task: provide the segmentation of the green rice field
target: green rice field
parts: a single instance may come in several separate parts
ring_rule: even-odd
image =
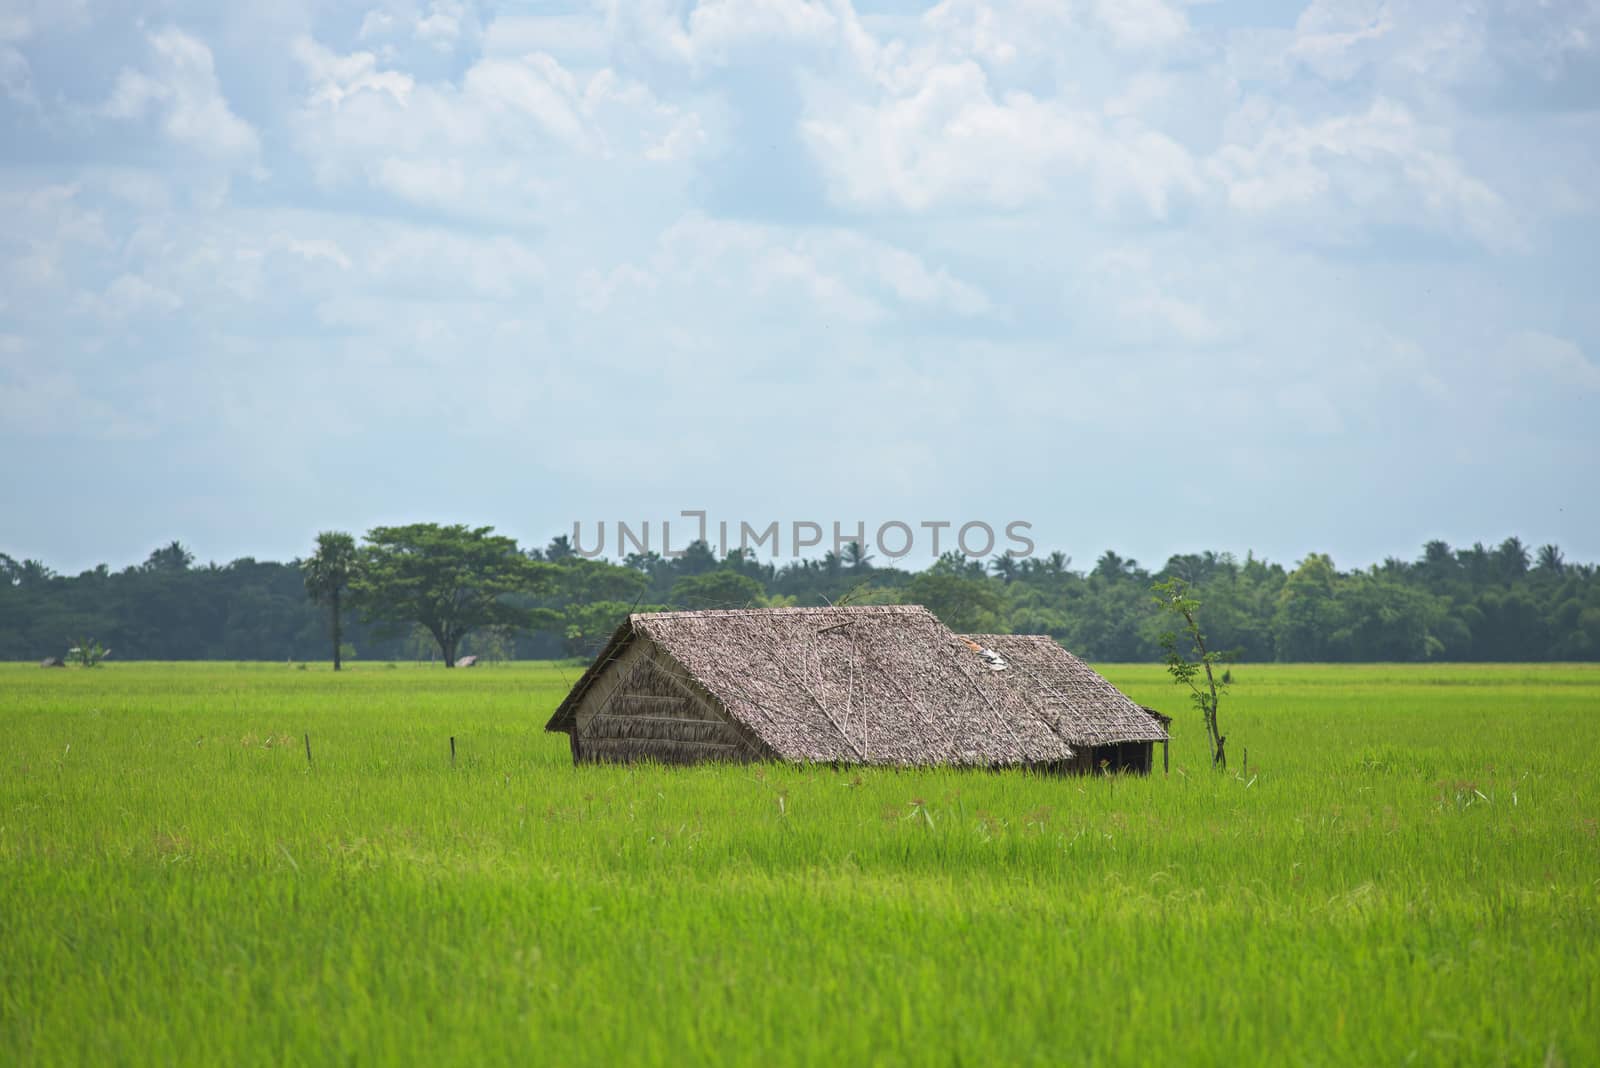
[[[949,770],[903,771],[794,767],[572,767],[565,737],[541,729],[579,669],[549,664],[490,665],[469,672],[364,663],[337,675],[321,665],[111,663],[95,671],[0,664],[0,1061],[4,1064],[853,1064],[1600,1064],[1600,666],[1243,666],[1222,715],[1234,769],[1209,771],[1200,722],[1155,665],[1104,669],[1133,698],[1177,715],[1168,775],[1092,779]]]

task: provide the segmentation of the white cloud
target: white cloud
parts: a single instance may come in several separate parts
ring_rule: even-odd
[[[599,312],[633,297],[662,301],[664,307],[707,302],[723,308],[724,317],[761,322],[787,315],[802,314],[815,323],[833,321],[864,325],[986,316],[995,310],[984,292],[904,249],[845,230],[790,227],[718,220],[692,214],[669,227],[660,237],[658,250],[640,266],[624,265],[607,273],[591,272],[580,281],[580,296],[588,309]]]
[[[391,12],[379,9],[369,11],[365,14],[357,35],[359,39],[364,40],[383,37],[395,31],[398,21],[395,15]]]
[[[298,144],[327,186],[364,180],[411,203],[471,216],[523,222],[546,218],[553,200],[585,194],[577,174],[601,160],[622,160],[646,166],[691,156],[703,139],[697,116],[658,100],[647,88],[605,69],[581,79],[548,54],[483,58],[468,68],[458,83],[420,81],[380,68],[370,52],[340,57],[307,40],[295,49],[312,87],[295,123]]]
[[[159,115],[162,129],[170,140],[201,155],[253,165],[261,148],[256,130],[232,111],[219,86],[211,51],[203,41],[172,27],[146,35],[153,60],[148,70],[123,69],[102,112],[115,119],[138,120],[153,112]]]
[[[1492,21],[1485,38],[1485,45],[1497,65],[1511,77],[1529,77],[1545,83],[1557,83],[1591,68],[1600,49],[1600,4],[1590,0],[1556,0],[1532,4],[1521,4],[1513,0],[1503,0],[1490,6],[1483,16]]]
[[[656,58],[680,64],[699,75],[738,63],[772,63],[779,55],[792,61],[803,56],[810,63],[856,70],[869,69],[876,46],[849,0],[699,0],[685,16],[667,0],[608,0],[605,6],[607,27],[615,44]]]
[[[499,15],[486,27],[482,48],[484,56],[517,56],[543,52],[567,59],[574,56],[585,59],[598,59],[606,54],[610,42],[603,19],[588,13],[582,14]]]
[[[1303,432],[1326,436],[1336,434],[1345,428],[1345,420],[1322,382],[1294,382],[1277,390],[1273,400],[1277,415],[1285,417]]]
[[[1188,23],[1179,9],[1160,0],[1087,0],[1075,4],[1053,0],[943,0],[912,22],[896,22],[876,50],[876,76],[895,91],[904,91],[930,67],[970,60],[978,61],[992,77],[1015,76],[1093,95],[1097,77],[1121,63],[1140,68],[1160,62],[1162,52],[1182,43]]]
[[[542,257],[528,244],[513,238],[456,232],[448,228],[319,213],[286,212],[240,213],[221,219],[178,216],[152,224],[128,248],[137,249],[151,283],[190,296],[190,309],[287,301],[305,309],[329,301],[362,301],[368,306],[384,305],[384,317],[401,324],[420,306],[536,300],[550,273]]]
[[[1174,123],[1187,117],[1176,97],[1189,90],[1188,78],[1138,70],[1109,95],[1075,101],[1070,91],[1051,96],[1003,87],[996,72],[1026,47],[1003,48],[987,7],[945,4],[926,20],[939,33],[939,53],[885,47],[871,94],[847,86],[812,91],[801,133],[820,164],[834,202],[859,210],[897,210],[924,213],[968,209],[1092,211],[1103,218],[1168,219],[1179,205],[1202,203],[1281,225],[1283,236],[1341,243],[1362,242],[1373,227],[1419,225],[1502,249],[1525,244],[1524,228],[1501,195],[1454,152],[1449,125],[1423,119],[1403,103],[1380,96],[1358,109],[1305,118],[1293,108],[1234,93],[1218,102],[1235,108],[1220,145],[1201,153]],[[1387,34],[1386,8],[1346,29],[1349,17],[1311,10],[1286,53],[1330,68],[1346,51]]]
[[[86,299],[86,308],[93,312],[118,318],[145,314],[171,314],[182,307],[183,301],[181,297],[137,274],[125,273],[115,278],[101,295]]]
[[[0,189],[0,215],[11,223],[0,230],[0,290],[26,310],[38,312],[49,307],[48,299],[66,294],[71,266],[84,256],[103,256],[111,243],[101,210],[86,203],[82,187],[77,183]]]
[[[27,41],[41,33],[78,26],[85,22],[89,0],[7,0],[0,8],[0,44]]]
[[[871,280],[884,287],[904,304],[925,306],[962,317],[972,317],[986,314],[994,310],[990,301],[978,288],[954,278],[943,269],[930,268],[922,258],[905,250],[849,232],[843,232],[820,241],[828,258],[844,263],[852,262]]]
[[[324,239],[299,239],[291,237],[280,237],[282,247],[295,254],[310,263],[324,261],[339,267],[344,272],[352,269],[353,263],[337,242]]]
[[[32,84],[31,67],[20,51],[10,45],[0,44],[0,96],[11,98],[30,108],[37,106]]]
[[[1120,45],[1131,48],[1147,48],[1169,45],[1183,37],[1189,29],[1186,17],[1179,8],[1162,0],[1094,0],[1093,9],[1095,17],[1111,34]]]
[[[502,301],[533,298],[544,285],[548,271],[542,258],[524,243],[507,237],[469,237],[434,228],[394,227],[385,231],[380,241],[370,244],[362,255],[362,268],[379,291],[395,295]],[[438,284],[441,276],[452,279],[448,288]]]
[[[695,217],[676,224],[661,237],[663,252],[655,268],[658,276],[717,281],[717,286],[739,293],[747,302],[753,297],[769,307],[775,306],[791,310],[810,308],[816,317],[861,324],[879,321],[887,315],[885,308],[844,275],[840,265],[803,241],[785,241],[780,233],[763,226],[719,221]]]
[[[464,4],[447,0],[433,0],[427,11],[417,19],[414,30],[415,37],[441,51],[452,51],[462,39],[467,11]]]
[[[122,408],[92,394],[78,377],[61,368],[46,365],[35,359],[10,359],[7,351],[0,347],[0,433],[38,438],[59,437],[84,437],[98,441],[122,441],[150,436],[154,427],[128,416]]]
[[[1209,174],[1223,185],[1229,205],[1249,217],[1285,217],[1326,240],[1346,240],[1370,225],[1422,225],[1467,236],[1496,248],[1519,246],[1522,240],[1519,225],[1499,194],[1468,172],[1451,151],[1447,132],[1420,123],[1404,106],[1379,98],[1366,111],[1305,123],[1286,113],[1267,120],[1251,142],[1225,145],[1208,163]]]
[[[379,70],[377,57],[369,51],[340,56],[309,38],[298,38],[293,45],[293,55],[305,71],[311,85],[310,104],[338,106],[347,96],[362,92],[385,93],[404,105],[416,83],[410,76],[398,71]]]
[[[656,276],[631,264],[623,264],[605,271],[594,268],[585,269],[579,276],[577,282],[577,296],[579,304],[586,312],[601,313],[610,308],[615,298],[629,290],[649,294],[658,289],[658,280]]]
[[[1062,298],[1069,308],[1068,319],[1109,343],[1152,352],[1211,350],[1241,340],[1233,320],[1238,314],[1236,297],[1218,282],[1239,265],[1217,261],[1200,268],[1187,256],[1189,250],[1170,241],[1156,246],[1129,242],[1109,248],[1088,260],[1064,286]]]
[[[363,17],[357,36],[359,40],[377,42],[386,56],[399,55],[403,44],[413,40],[438,55],[449,55],[475,47],[483,32],[477,4],[462,0],[427,0],[426,5],[409,0],[386,0],[382,5],[368,10]]]
[[[1193,345],[1209,345],[1224,337],[1224,331],[1205,308],[1194,302],[1167,295],[1147,294],[1123,301],[1119,308],[1123,317],[1136,325],[1142,325],[1153,321],[1164,331],[1172,333],[1182,343]]]
[[[528,119],[545,134],[569,143],[577,143],[585,135],[585,124],[578,112],[582,105],[578,80],[550,55],[535,54],[516,60],[482,60],[467,72],[462,88],[462,98],[466,101],[520,119]]]
[[[764,42],[795,43],[820,43],[831,39],[840,21],[827,5],[799,0],[704,0],[695,7],[688,20],[687,43],[694,60],[703,63],[725,62],[736,52]]]
[[[1291,59],[1303,63],[1323,77],[1338,79],[1351,77],[1376,51],[1372,46],[1381,42],[1395,30],[1394,12],[1382,0],[1354,3],[1315,0],[1300,15],[1288,54]]]
[[[1544,377],[1558,386],[1588,391],[1600,391],[1600,367],[1586,358],[1581,347],[1572,341],[1539,331],[1527,330],[1518,333],[1509,338],[1503,350],[1507,368],[1514,376],[1528,372]]]
[[[930,68],[911,91],[867,103],[818,98],[801,130],[824,168],[835,199],[858,207],[918,211],[951,205],[1016,209],[1060,196],[1059,180],[1079,175],[1088,179],[1096,206],[1112,214],[1128,204],[1147,216],[1163,218],[1175,201],[1200,192],[1200,176],[1188,151],[1165,134],[1133,124],[1113,128],[1092,113],[1019,91],[995,97],[983,67],[972,61]]]
[[[572,300],[596,323],[679,322],[669,345],[649,344],[654,360],[679,367],[693,378],[712,350],[725,354],[726,338],[744,336],[762,339],[738,347],[755,369],[823,344],[843,344],[858,329],[894,328],[933,331],[952,321],[980,319],[998,314],[989,297],[980,289],[905,249],[843,229],[803,228],[713,219],[692,213],[662,231],[653,251],[634,262],[586,270],[578,276]],[[613,340],[604,347],[626,352],[635,342],[630,328],[627,342]],[[768,335],[772,322],[791,322],[782,339]],[[688,308],[706,309],[704,315],[683,315]]]

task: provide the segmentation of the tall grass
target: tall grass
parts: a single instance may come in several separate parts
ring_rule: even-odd
[[[1203,729],[1153,667],[1108,670],[1134,698],[1178,715],[1170,777],[1055,779],[1008,773],[797,768],[572,768],[564,738],[541,730],[576,670],[536,664],[452,672],[366,664],[340,674],[267,665],[114,664],[91,672],[0,666],[0,1059],[20,1063],[786,1063],[1600,1063],[1600,721],[1600,670],[1574,667],[1246,667],[1222,715],[1234,771],[1208,771]]]

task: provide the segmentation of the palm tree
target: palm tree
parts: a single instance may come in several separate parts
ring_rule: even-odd
[[[570,539],[565,535],[556,535],[550,542],[543,554],[543,558],[548,561],[555,562],[570,558],[576,554]]]
[[[1560,549],[1554,544],[1545,544],[1539,548],[1537,556],[1537,569],[1541,571],[1561,575],[1565,569],[1564,557]]]
[[[1511,581],[1527,572],[1530,561],[1530,554],[1519,538],[1513,536],[1505,539],[1497,549],[1495,555],[1504,580]]]
[[[153,551],[143,566],[146,571],[184,571],[193,563],[194,555],[178,541],[174,541],[168,545]]]
[[[25,559],[20,563],[5,554],[0,553],[0,585],[27,587],[43,586],[56,576],[54,572],[40,561],[35,559]]]
[[[341,671],[342,621],[342,593],[347,589],[356,568],[357,556],[354,538],[350,534],[330,531],[318,533],[316,553],[302,564],[307,592],[313,603],[329,607],[334,671]]]
[[[1439,539],[1427,541],[1424,547],[1422,556],[1416,567],[1426,581],[1436,589],[1447,579],[1458,571],[1460,564],[1456,553],[1446,541]]]
[[[1482,586],[1488,578],[1492,558],[1490,552],[1481,541],[1473,544],[1470,548],[1458,550],[1456,554],[1458,562],[1464,569],[1473,585]]]
[[[1114,550],[1106,550],[1098,560],[1093,573],[1112,581],[1135,575],[1138,569],[1137,561],[1131,558],[1123,559]]]
[[[858,573],[871,568],[872,554],[865,551],[860,541],[854,540],[845,545],[843,556],[844,563],[852,573]]]
[[[991,560],[989,566],[991,571],[1005,583],[1008,584],[1015,580],[1018,574],[1018,567],[1016,558],[1008,552],[1003,554],[997,554]]]

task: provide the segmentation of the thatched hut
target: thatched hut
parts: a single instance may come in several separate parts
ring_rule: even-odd
[[[1088,769],[1058,725],[1074,719],[1059,693],[1015,679],[971,643],[950,631],[925,609],[913,605],[645,613],[629,615],[554,714],[546,729],[569,734],[574,762],[654,761],[668,763],[779,761],[909,766],[944,765]]]
[[[1155,742],[1167,743],[1170,718],[1136,704],[1097,672],[1046,635],[963,635],[969,646],[990,661],[997,675],[1022,693],[1040,703],[1053,730],[1073,747],[1074,755],[1063,770],[1085,773],[1098,770],[1150,772]]]

